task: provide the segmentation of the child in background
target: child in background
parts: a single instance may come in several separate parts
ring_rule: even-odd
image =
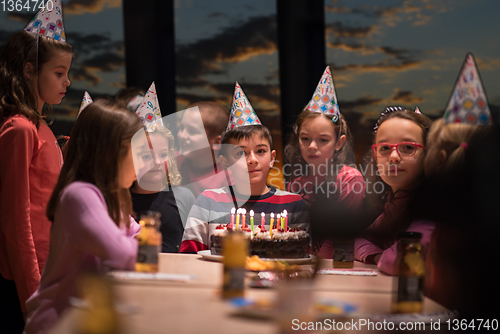
[[[195,200],[193,194],[188,189],[179,186],[181,179],[175,159],[174,144],[174,138],[170,130],[163,126],[162,118],[154,112],[152,118],[143,118],[143,122],[148,130],[146,140],[137,147],[138,151],[134,153],[143,165],[137,172],[137,180],[130,190],[132,198],[133,208],[136,214],[135,218],[138,219],[141,213],[147,211],[156,211],[161,213],[161,219],[160,231],[162,235],[162,252],[175,253],[179,252],[185,224],[190,210]],[[136,113],[142,115],[147,110],[148,102],[159,109],[159,106],[155,89],[148,92]]]
[[[398,107],[388,107],[382,114],[375,127],[375,134],[367,170],[370,185],[376,185],[383,181],[384,188],[382,192],[375,191],[376,187],[367,191],[368,196],[375,196],[367,202],[378,208],[385,200],[384,211],[355,241],[355,258],[363,262],[378,264],[379,268],[387,273],[392,275],[392,264],[394,260],[395,244],[399,233],[405,231],[422,232],[423,255],[425,256],[427,248],[434,225],[428,221],[412,221],[412,214],[408,209],[414,190],[422,180],[424,176],[424,163],[427,141],[427,134],[431,125],[430,119],[421,113],[418,108],[414,111]]]
[[[427,164],[427,157],[424,171],[433,171],[426,178],[422,188],[425,191],[416,193],[419,206],[419,214],[437,223],[427,252],[426,263],[425,294],[433,300],[450,310],[458,311],[459,319],[496,319],[500,313],[500,304],[492,302],[498,294],[498,275],[494,274],[495,259],[500,241],[500,212],[497,207],[500,200],[498,170],[500,163],[500,156],[497,152],[500,145],[500,126],[465,126],[461,129],[462,124],[448,124],[444,125],[436,124],[431,130],[438,141],[447,137],[454,146],[443,145],[436,151],[446,150],[446,163],[436,169]],[[458,158],[454,164],[447,161]],[[440,160],[431,165],[441,164]],[[487,326],[492,324],[486,320]]]
[[[453,225],[442,223],[450,217],[450,205],[446,205],[443,198],[449,198],[450,194],[445,193],[450,189],[445,183],[451,178],[455,178],[456,171],[463,167],[469,142],[487,127],[460,123],[446,124],[445,119],[438,119],[432,126],[428,135],[428,147],[424,165],[426,181],[422,188],[418,201],[420,209],[431,201],[432,207],[425,207],[436,222],[436,227],[432,233],[430,243],[427,250],[426,263],[425,294],[430,298],[451,309],[456,309],[464,301],[462,292],[468,287],[460,285],[460,269],[463,265],[463,245],[468,244],[468,236],[471,232],[469,224],[462,226],[454,223],[458,220],[452,219]]]
[[[291,139],[285,150],[286,158],[291,165],[290,176],[287,190],[301,195],[311,208],[318,198],[325,198],[328,200],[322,202],[345,208],[355,213],[361,208],[365,193],[365,182],[360,172],[355,168],[347,166],[354,163],[351,134],[344,119],[339,111],[333,82],[329,66],[327,67],[310,102],[303,112],[298,116]],[[326,240],[322,244],[318,255],[323,258],[333,258],[333,245],[331,240]],[[324,102],[325,96],[328,102]]]
[[[124,107],[131,111],[136,112],[143,99],[147,92],[143,89],[138,87],[129,87],[120,90],[115,96],[115,101]]]
[[[190,189],[196,198],[205,190],[219,188],[227,185],[226,177],[220,164],[217,163],[221,141],[221,135],[227,125],[229,118],[229,112],[226,107],[214,102],[208,101],[201,101],[189,105],[182,117],[178,134],[179,147],[181,156],[179,160],[179,168],[182,178],[182,185]],[[203,147],[207,138],[209,147]],[[199,115],[201,115],[202,123],[199,122]]]
[[[223,133],[220,160],[225,169],[231,167],[234,186],[208,190],[204,191],[197,199],[189,215],[181,246],[181,252],[195,252],[209,249],[209,244],[210,237],[217,225],[230,223],[230,210],[235,207],[240,207],[239,203],[245,203],[240,206],[248,211],[252,209],[258,216],[263,211],[268,217],[272,212],[279,213],[286,209],[289,214],[289,227],[308,227],[307,206],[299,195],[279,190],[266,184],[268,174],[274,163],[276,153],[273,149],[273,141],[269,130],[261,123],[238,83],[236,84],[231,115],[227,130]]]
[[[64,165],[47,207],[47,216],[52,223],[49,257],[37,291],[27,301],[28,316],[25,330],[26,334],[46,332],[69,305],[69,299],[76,294],[76,282],[79,275],[90,270],[100,274],[108,268],[134,271],[138,245],[134,236],[140,231],[140,226],[131,217],[132,205],[128,189],[136,179],[131,144],[132,136],[143,128],[142,122],[136,115],[112,102],[100,100],[88,105],[73,126]]]
[[[34,31],[28,32],[31,24],[24,30],[14,33],[3,46],[0,52],[0,294],[0,322],[2,326],[16,323],[20,326],[12,332],[21,332],[23,324],[22,312],[26,312],[25,303],[29,296],[36,291],[49,251],[49,239],[51,224],[45,214],[48,199],[56,183],[63,161],[62,154],[57,141],[45,120],[47,116],[43,109],[44,105],[60,104],[70,84],[68,75],[73,57],[72,47],[59,35],[59,41],[43,35],[43,27],[54,22],[51,16],[55,10],[37,14],[37,22],[43,21],[40,27],[41,35]],[[63,25],[60,15],[58,21]]]

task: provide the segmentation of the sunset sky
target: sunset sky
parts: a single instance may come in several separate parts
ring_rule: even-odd
[[[500,10],[500,2],[492,0],[376,0],[325,1],[326,59],[332,70],[341,112],[345,114],[354,133],[362,132],[361,137],[367,137],[374,122],[386,105],[418,106],[426,115],[439,116],[446,105],[461,66],[467,52],[474,54],[490,105],[500,105],[500,40],[498,36],[500,25],[497,15]],[[274,134],[279,135],[280,93],[276,11],[276,2],[268,0],[175,0],[175,25],[177,88],[177,110],[182,110],[191,102],[202,99],[216,100],[230,107],[235,81],[238,81],[264,123],[270,124]],[[71,0],[63,2],[64,21],[68,40],[74,47],[77,56],[70,72],[72,80],[71,89],[61,105],[57,107],[58,119],[74,120],[84,90],[88,90],[93,97],[102,94],[114,94],[126,83],[121,0]],[[13,31],[24,28],[35,12],[9,13],[0,11],[0,45],[4,42]]]

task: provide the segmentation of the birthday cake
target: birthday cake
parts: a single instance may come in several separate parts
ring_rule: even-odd
[[[288,228],[286,231],[280,227],[275,226],[271,232],[264,227],[258,226],[254,229],[253,233],[248,225],[243,225],[241,229],[249,240],[249,255],[256,255],[262,258],[305,258],[309,256],[309,243],[310,239],[307,231],[299,228]],[[210,249],[212,255],[221,255],[222,245],[222,238],[231,230],[235,230],[231,227],[231,223],[226,225],[218,225],[210,238]]]

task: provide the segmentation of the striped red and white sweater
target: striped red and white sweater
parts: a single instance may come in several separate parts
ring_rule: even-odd
[[[208,250],[210,243],[210,236],[219,224],[226,224],[230,223],[230,211],[235,205],[228,187],[206,190],[196,199],[188,217],[181,245],[180,252],[196,252],[202,250]],[[255,226],[260,225],[261,221],[261,212],[265,213],[265,224],[269,229],[270,219],[270,213],[275,213],[275,215],[286,209],[288,213],[288,226],[309,229],[309,217],[306,204],[300,195],[280,190],[270,186],[270,191],[263,195],[246,197],[235,192],[236,201],[243,208],[247,209],[246,220],[246,224],[250,226],[250,219],[249,210],[255,211],[254,222]]]

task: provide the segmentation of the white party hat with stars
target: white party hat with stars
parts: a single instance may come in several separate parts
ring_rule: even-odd
[[[333,115],[332,121],[336,122],[339,118],[340,114],[336,95],[333,81],[329,65],[327,66],[323,74],[311,99],[306,108],[308,110]]]
[[[261,124],[261,122],[250,103],[243,91],[238,82],[236,82],[235,87],[232,106],[231,108],[230,117],[226,131],[228,131],[236,127],[255,124]]]
[[[80,107],[77,117],[78,117],[83,110],[90,104],[94,102],[93,101],[90,95],[87,91],[85,91]]]
[[[449,101],[443,115],[443,117],[446,123],[456,123],[463,122],[478,125],[492,125],[493,123],[491,112],[489,108],[487,98],[473,56],[470,52],[467,55]]]
[[[45,4],[44,8],[39,11],[28,24],[24,29],[29,32],[32,32],[49,37],[62,42],[66,42],[66,37],[63,23],[62,8],[61,2],[58,0],[47,0]]]
[[[149,88],[145,96],[140,105],[137,109],[136,112],[139,116],[143,122],[146,127],[147,131],[153,131],[160,127],[164,127],[158,100],[155,86],[154,81]]]

